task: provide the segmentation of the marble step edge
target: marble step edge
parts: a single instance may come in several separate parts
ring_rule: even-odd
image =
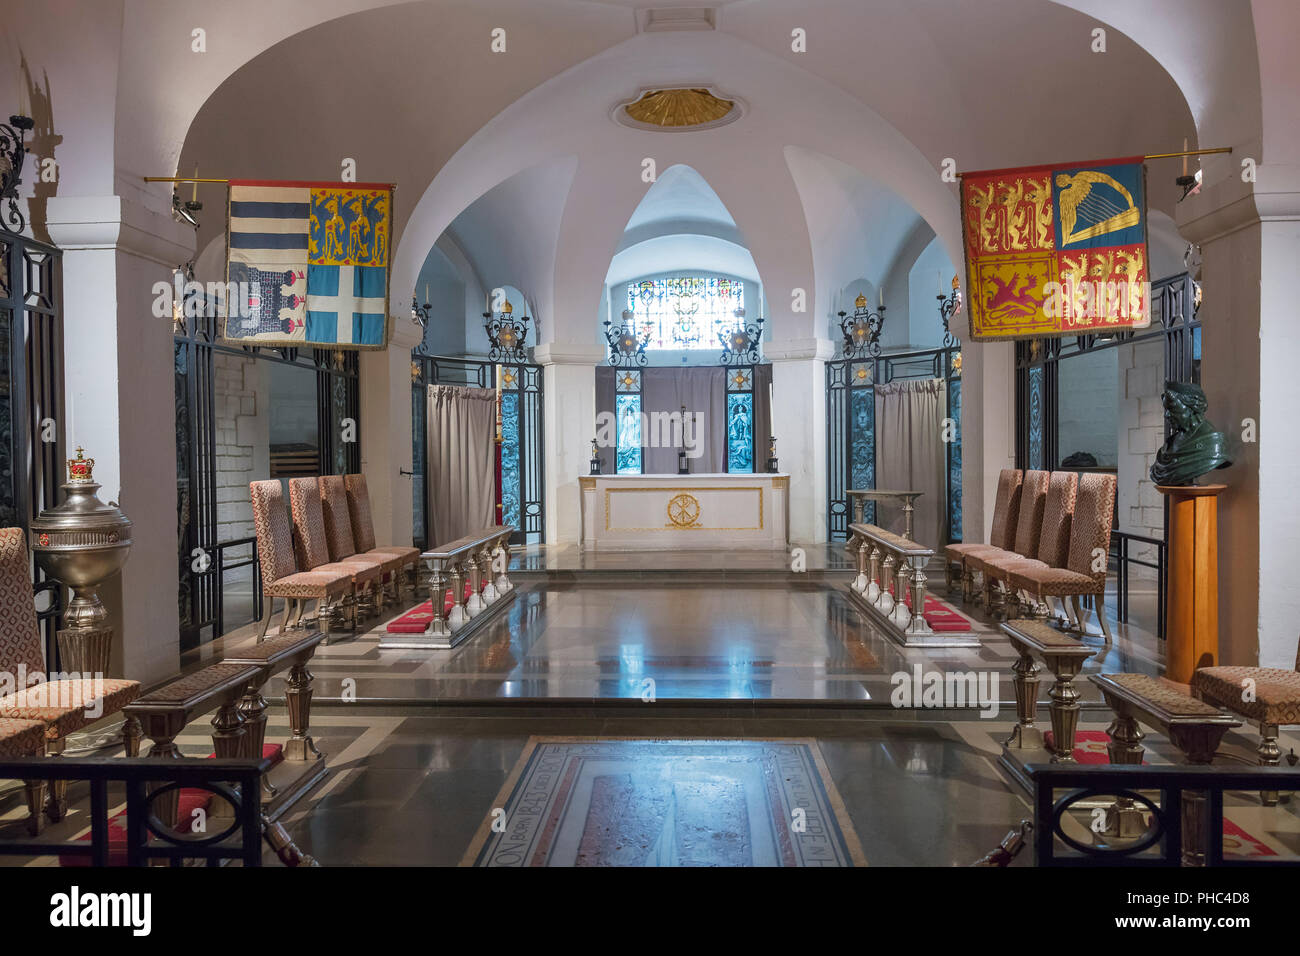
[[[423,717],[431,711],[443,711],[449,716],[530,716],[529,712],[548,717],[635,717],[649,720],[704,716],[779,716],[791,719],[883,719],[953,721],[980,720],[978,708],[894,707],[887,699],[859,701],[784,698],[734,699],[712,698],[664,698],[648,704],[636,698],[593,698],[571,697],[541,698],[376,698],[360,697],[352,701],[313,695],[312,707],[338,711],[357,707],[369,712],[386,709],[419,709]],[[990,723],[1015,722],[1015,701],[1000,701],[998,714]],[[1104,701],[1080,701],[1080,711],[1090,716],[1112,713]],[[1050,725],[1047,702],[1040,702],[1035,719],[1044,726]],[[283,704],[283,699],[267,698],[274,704]]]

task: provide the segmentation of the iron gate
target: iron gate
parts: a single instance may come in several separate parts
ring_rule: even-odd
[[[543,399],[543,366],[526,363],[501,363],[502,477],[502,522],[516,527],[511,544],[539,543],[544,540]],[[450,385],[483,388],[495,388],[496,364],[485,360],[425,355],[415,350],[412,354],[412,407],[414,542],[425,550],[438,542],[429,542],[425,510],[426,490],[429,486],[429,465],[426,452],[427,386]]]
[[[898,380],[941,378],[945,383],[948,416],[954,423],[953,441],[945,441],[945,478],[949,542],[961,541],[961,351],[957,346],[826,363],[828,507],[828,529],[830,540],[845,540],[851,517],[847,489],[876,487],[875,385]],[[875,504],[867,503],[863,518],[875,522]]]
[[[218,541],[219,488],[217,467],[216,356],[221,353],[315,371],[318,443],[314,465],[315,475],[358,473],[360,469],[358,353],[350,350],[267,348],[227,345],[218,340],[219,314],[216,302],[208,298],[196,307],[188,299],[185,313],[174,317],[175,396],[178,547],[178,599],[182,650],[224,633],[226,626],[223,604],[225,574],[249,566],[253,568],[253,599],[250,618],[256,620],[261,615],[260,571],[254,537]],[[344,419],[353,421],[355,441],[342,441]],[[227,551],[246,551],[248,555],[231,558]],[[212,632],[205,638],[202,631],[210,627]]]
[[[62,294],[62,253],[57,247],[10,231],[11,221],[0,217],[0,527],[19,527],[30,537],[30,521],[44,509],[55,507],[60,502],[65,455],[64,432],[64,364]],[[63,608],[62,587],[33,564],[33,577],[37,593],[48,593],[48,604],[37,612],[43,627],[47,666],[52,672],[60,667],[56,636]],[[11,224],[22,230],[21,216]]]

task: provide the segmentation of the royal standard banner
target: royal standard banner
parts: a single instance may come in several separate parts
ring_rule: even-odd
[[[1108,330],[1146,327],[1150,322],[1150,285],[1146,235],[1145,168],[1142,157],[964,173],[960,184],[971,334],[977,340],[1092,334]]]
[[[222,324],[222,338],[235,344],[366,349],[382,349],[387,345],[389,265],[391,230],[392,186],[381,184],[245,181],[230,181],[227,238],[227,301]]]

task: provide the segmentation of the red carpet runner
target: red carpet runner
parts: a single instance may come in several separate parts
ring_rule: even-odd
[[[403,634],[422,633],[426,630],[433,618],[432,607],[432,600],[426,601],[389,622],[386,626],[387,633]],[[444,619],[450,612],[453,605],[452,592],[448,589],[445,596],[444,605]],[[467,601],[472,592],[470,584],[466,583],[464,587],[464,597]]]

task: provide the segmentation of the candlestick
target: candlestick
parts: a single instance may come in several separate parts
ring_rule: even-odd
[[[192,185],[192,202],[197,202],[197,196],[198,182],[197,182],[199,171],[198,165],[196,163],[194,170],[194,177],[195,181]]]
[[[878,287],[878,307],[883,305],[883,286]]]
[[[426,282],[426,291],[424,300],[424,304],[428,305],[430,301],[429,286]]]
[[[1188,156],[1184,155],[1182,158],[1182,176],[1188,176]],[[1188,139],[1185,136],[1183,146],[1184,153],[1186,153],[1188,146]]]

